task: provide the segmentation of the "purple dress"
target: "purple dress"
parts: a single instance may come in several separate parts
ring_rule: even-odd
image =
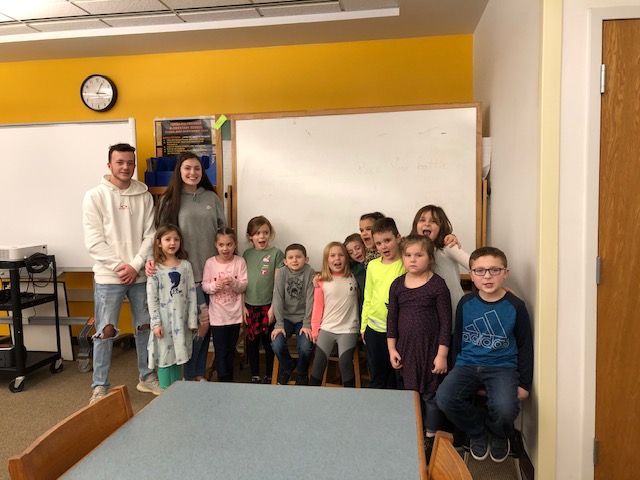
[[[451,304],[449,291],[444,280],[435,273],[425,285],[415,288],[406,288],[405,283],[406,274],[396,279],[390,287],[387,323],[387,338],[397,338],[396,348],[401,357],[402,366],[400,370],[404,383],[404,388],[421,392],[435,392],[444,375],[430,373],[434,367],[433,363],[440,345],[450,346],[451,336]]]

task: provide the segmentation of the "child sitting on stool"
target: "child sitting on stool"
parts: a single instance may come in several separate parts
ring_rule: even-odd
[[[453,344],[455,362],[454,367],[439,387],[436,394],[437,405],[454,424],[468,436],[470,443],[470,454],[477,460],[485,460],[489,454],[494,462],[502,462],[508,457],[510,449],[509,439],[514,431],[513,423],[520,410],[519,401],[528,397],[532,382],[533,370],[533,347],[529,316],[524,302],[504,289],[502,285],[509,273],[506,256],[501,250],[491,247],[482,247],[472,253],[469,260],[471,277],[478,291],[465,295],[458,304],[456,315]],[[486,391],[488,412],[478,409],[472,402],[474,396],[480,388]]]

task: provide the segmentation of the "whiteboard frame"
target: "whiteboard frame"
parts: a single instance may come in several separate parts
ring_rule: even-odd
[[[486,219],[483,213],[484,204],[483,200],[482,175],[482,130],[481,103],[477,102],[467,103],[435,104],[395,106],[318,110],[293,111],[228,115],[231,121],[232,165],[232,173],[233,191],[231,207],[233,226],[238,234],[239,245],[245,245],[245,235],[244,226],[238,227],[237,223],[238,217],[237,205],[239,193],[236,189],[238,184],[237,133],[237,122],[248,120],[259,120],[278,119],[296,117],[305,117],[378,113],[432,110],[467,109],[475,109],[476,124],[475,135],[475,164],[476,168],[475,181],[475,246],[464,245],[463,247],[470,252],[485,243]],[[354,219],[354,231],[356,231],[357,219]],[[276,231],[279,226],[275,225]],[[280,246],[284,249],[284,245]]]

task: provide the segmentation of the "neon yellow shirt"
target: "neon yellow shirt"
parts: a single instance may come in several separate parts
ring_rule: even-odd
[[[387,326],[387,321],[389,294],[390,287],[394,280],[406,272],[401,258],[390,264],[383,264],[380,257],[369,262],[366,273],[365,289],[360,332],[363,333],[368,325],[373,330],[379,332],[386,332]]]

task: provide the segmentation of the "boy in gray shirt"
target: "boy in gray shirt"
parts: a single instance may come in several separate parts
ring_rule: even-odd
[[[298,356],[296,385],[308,385],[308,367],[314,346],[311,335],[311,317],[313,302],[313,277],[315,273],[308,263],[308,259],[305,247],[300,244],[291,244],[285,250],[284,266],[277,271],[274,288],[272,307],[275,319],[275,326],[271,336],[271,346],[280,363],[280,367],[277,378],[277,383],[281,385],[287,385],[297,362],[291,357],[286,340],[295,333],[297,337]]]

